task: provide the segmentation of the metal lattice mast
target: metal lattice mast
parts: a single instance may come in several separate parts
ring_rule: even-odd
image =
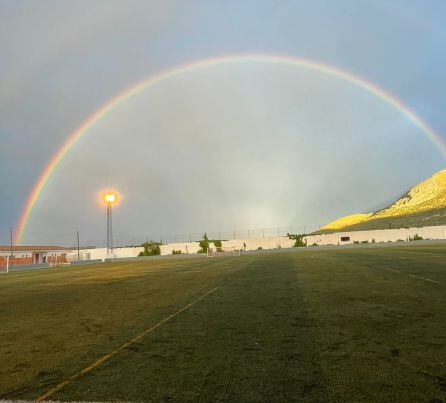
[[[112,205],[111,203],[107,203],[107,255],[111,255],[113,252],[113,240],[112,221]]]
[[[103,195],[103,199],[106,205],[107,209],[107,258],[113,258],[113,242],[112,219],[112,205],[118,202],[118,196],[115,192],[111,192]]]

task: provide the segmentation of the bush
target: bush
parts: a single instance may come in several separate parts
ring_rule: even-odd
[[[289,239],[291,239],[295,240],[295,245],[294,243],[293,247],[306,247],[307,245],[306,241],[303,238],[307,236],[306,234],[287,234]]]
[[[409,241],[416,241],[423,240],[423,238],[417,234],[416,233],[413,237],[409,237]]]
[[[311,246],[319,246],[315,241]]]
[[[220,240],[213,240],[208,242],[212,243],[210,242],[212,242],[216,248],[217,252],[222,252],[222,241]]]
[[[365,241],[361,241],[361,244],[365,244],[369,243],[368,240],[363,240]]]
[[[160,255],[160,247],[161,243],[153,242],[146,242],[141,245],[141,247],[144,247],[144,251],[139,253],[138,257],[147,256],[153,256]]]
[[[372,239],[371,243],[376,243],[375,239]]]
[[[182,254],[182,251],[180,250],[172,250],[172,255]]]
[[[359,244],[359,241],[354,241],[354,244]]]

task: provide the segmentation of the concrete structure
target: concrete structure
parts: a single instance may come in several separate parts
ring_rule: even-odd
[[[93,260],[100,260],[104,261],[107,257],[107,248],[91,248],[89,249],[80,249],[79,254],[80,260],[84,261]],[[144,247],[127,247],[123,248],[113,248],[113,258],[121,258],[138,257],[139,253],[144,251]],[[66,259],[70,262],[78,260],[78,250],[71,250]]]
[[[357,243],[388,242],[407,241],[417,235],[425,239],[446,239],[446,226],[433,226],[425,227],[404,229],[394,229],[363,231],[355,231],[332,233],[333,234],[310,235],[304,238],[308,246],[317,245],[321,246],[326,245],[347,245]],[[236,249],[250,251],[261,249],[265,250],[283,248],[291,248],[295,245],[295,240],[290,239],[286,236],[276,236],[278,237],[254,238],[247,239],[225,240],[222,241],[222,247],[229,249]],[[160,250],[162,256],[172,255],[173,251],[185,254],[196,254],[200,248],[199,242],[183,242],[181,243],[172,243],[161,245]],[[107,248],[80,249],[80,260],[86,261],[91,260],[100,260],[104,261],[107,257]],[[139,253],[144,251],[144,247],[125,247],[123,248],[115,248],[113,251],[114,258],[128,258],[137,257]],[[72,250],[67,256],[67,261],[78,261],[78,255],[76,250]]]
[[[13,266],[39,264],[46,264],[65,263],[67,262],[66,257],[70,249],[58,246],[12,246],[12,252],[13,258],[9,263]],[[11,246],[0,246],[0,266],[2,267],[6,266],[8,257],[10,258],[11,254]]]
[[[339,232],[330,234],[310,235],[305,238],[308,246],[314,245],[315,244],[320,246],[327,245],[341,245],[358,243],[387,242],[408,241],[416,236],[422,237],[424,239],[446,239],[446,226],[430,226],[426,227],[422,227],[394,229],[375,230],[363,231],[355,231]]]
[[[248,251],[260,249],[272,249],[293,247],[295,241],[290,239],[286,236],[280,236],[276,237],[256,238],[245,239],[222,240],[222,247],[226,248],[244,250]],[[167,255],[172,254],[173,251],[179,251],[184,254],[190,254],[197,253],[200,248],[199,242],[186,242],[182,243],[173,243],[162,245],[160,247],[161,255]]]
[[[266,249],[289,248],[293,246],[295,241],[285,237],[272,237],[249,239],[243,239],[222,241],[222,246],[226,248],[244,250],[248,251],[260,249]],[[162,256],[172,255],[173,251],[185,254],[197,254],[200,248],[199,242],[184,242],[182,243],[172,243],[161,245],[160,250]],[[93,248],[89,249],[80,249],[79,254],[80,260],[84,261],[93,260],[100,260],[104,261],[107,257],[107,248]],[[126,258],[137,257],[139,253],[144,251],[144,247],[126,247],[122,248],[113,248],[113,258]],[[67,261],[73,262],[78,260],[78,254],[77,250],[71,250],[67,255]]]

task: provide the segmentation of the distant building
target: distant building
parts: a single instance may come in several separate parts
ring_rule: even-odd
[[[8,256],[10,260],[10,265],[16,266],[23,265],[42,264],[63,263],[67,263],[66,256],[70,249],[58,246],[12,246],[12,259],[10,258],[11,254],[11,246],[0,246],[0,266],[6,267]]]

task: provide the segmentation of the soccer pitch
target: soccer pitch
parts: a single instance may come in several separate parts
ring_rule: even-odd
[[[233,257],[148,260],[11,273],[0,276],[0,399],[11,399],[161,401],[303,401],[446,401],[446,247],[425,246],[304,250],[280,253],[263,253]]]

